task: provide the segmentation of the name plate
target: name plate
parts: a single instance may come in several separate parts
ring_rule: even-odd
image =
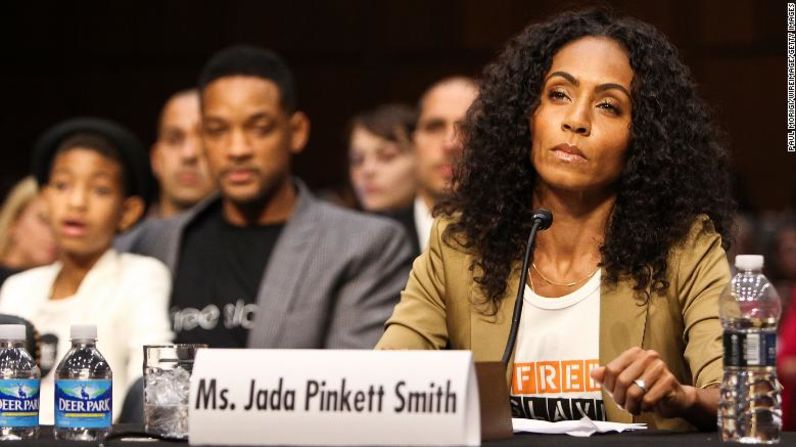
[[[189,443],[193,445],[398,445],[480,446],[479,400],[471,353],[467,351],[393,351],[333,350],[203,349],[198,351],[191,379],[189,415]]]

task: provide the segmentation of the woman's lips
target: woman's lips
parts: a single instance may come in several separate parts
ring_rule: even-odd
[[[587,161],[587,159],[583,153],[577,146],[573,146],[568,144],[561,144],[552,148],[553,155],[560,160],[567,162],[579,163],[583,163]]]

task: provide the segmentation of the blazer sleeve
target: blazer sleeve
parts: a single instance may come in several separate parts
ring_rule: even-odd
[[[445,296],[444,251],[442,237],[445,225],[438,217],[434,222],[429,240],[429,247],[415,260],[405,291],[401,294],[401,299],[387,323],[385,332],[375,349],[442,349],[447,345],[448,339]]]
[[[689,235],[677,256],[678,261],[675,287],[678,292],[684,324],[685,359],[691,371],[694,387],[703,388],[720,383],[722,379],[722,328],[719,315],[719,297],[730,279],[730,270],[725,251],[721,245],[721,238],[713,229],[707,217],[703,217],[693,226]]]
[[[349,271],[336,294],[336,301],[324,344],[325,348],[338,349],[372,349],[383,332],[383,324],[391,313],[405,284],[411,263],[412,254],[409,242],[404,231],[398,224],[386,220],[374,224],[359,236],[360,241],[367,241],[367,246],[356,251],[363,254]]]

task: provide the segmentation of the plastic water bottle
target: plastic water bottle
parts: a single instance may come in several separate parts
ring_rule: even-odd
[[[721,387],[718,417],[718,427],[723,441],[759,444],[773,444],[779,442],[782,423],[781,419],[780,388],[776,375],[776,330],[781,311],[780,299],[774,287],[761,272],[763,267],[763,255],[737,255],[735,262],[737,272],[720,297],[720,314],[724,332],[724,375]]]
[[[25,325],[17,324],[0,325],[0,440],[24,440],[37,438],[39,429],[39,405],[40,371],[34,360],[24,347],[26,336]]]
[[[96,325],[72,325],[71,330],[72,347],[58,365],[55,374],[55,418],[54,435],[56,439],[90,441],[102,440],[111,431],[112,417],[112,372],[108,364],[96,347]]]

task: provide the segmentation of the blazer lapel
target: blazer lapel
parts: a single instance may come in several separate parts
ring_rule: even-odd
[[[297,179],[293,179],[299,195],[295,211],[286,224],[271,254],[259,288],[257,300],[258,307],[253,327],[249,335],[247,343],[248,347],[257,348],[278,347],[280,338],[292,299],[295,295],[301,279],[303,268],[312,255],[313,239],[316,228],[313,209],[314,198],[308,188]]]
[[[607,285],[604,281],[601,287],[600,306],[599,359],[602,367],[633,346],[643,347],[648,308],[648,303],[644,298],[644,294],[633,290],[631,279],[619,280],[616,285]],[[619,408],[608,392],[602,391],[606,414],[610,420],[621,422],[632,422],[633,418],[631,414]]]
[[[500,305],[496,314],[491,316],[485,316],[478,305],[473,303],[481,303],[485,301],[478,285],[473,281],[471,285],[471,305],[470,320],[471,330],[470,339],[471,349],[474,354],[475,361],[501,361],[509,335],[513,311],[515,303],[519,277],[519,273],[514,273],[508,276],[506,294]],[[510,386],[511,376],[511,370],[509,366],[506,370],[507,382]],[[510,366],[513,360],[513,352],[509,364]]]

